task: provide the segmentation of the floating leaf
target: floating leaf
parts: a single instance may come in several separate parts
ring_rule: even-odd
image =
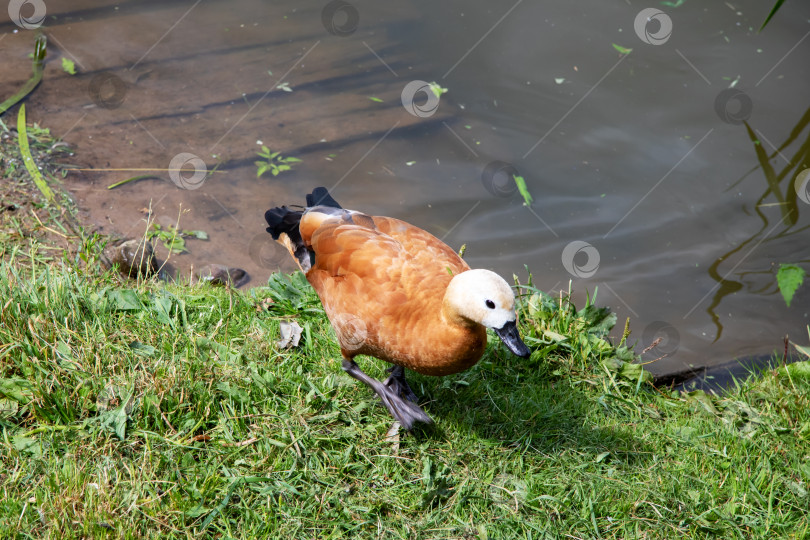
[[[789,307],[794,295],[796,291],[802,284],[806,273],[803,268],[792,264],[781,264],[777,274],[777,281],[779,289],[788,307]]]
[[[522,176],[517,175],[513,175],[514,180],[520,193],[524,200],[524,205],[529,207],[533,203],[533,199],[531,195],[528,190],[525,180]]]
[[[621,54],[629,54],[634,49],[630,48],[626,48],[621,46],[614,43],[611,45]]]
[[[383,101],[382,99],[375,97],[369,96],[368,99],[372,101],[382,103]]]
[[[73,61],[63,56],[61,60],[62,69],[67,73],[71,75],[76,75],[75,65]]]
[[[437,97],[441,97],[441,95],[448,92],[448,89],[443,87],[434,81],[434,82],[429,83],[429,86],[432,91],[436,96]]]

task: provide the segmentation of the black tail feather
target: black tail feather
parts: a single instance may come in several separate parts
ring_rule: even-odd
[[[326,188],[322,187],[316,187],[312,193],[306,196],[307,207],[320,206],[324,206],[336,208],[342,208],[339,203],[333,199]]]
[[[265,219],[268,225],[266,229],[272,236],[274,240],[278,240],[282,234],[287,234],[292,244],[293,254],[302,270],[307,271],[312,266],[311,256],[301,237],[299,226],[304,211],[291,209],[286,206],[270,208],[265,213]],[[325,206],[339,209],[342,208],[329,194],[327,189],[323,187],[314,188],[313,193],[306,195],[307,207],[320,206]]]
[[[299,230],[299,225],[303,212],[301,211],[291,210],[285,206],[271,208],[265,212],[265,219],[268,225],[267,230],[272,236],[274,240],[278,240],[282,232],[286,233],[296,246],[303,243]]]

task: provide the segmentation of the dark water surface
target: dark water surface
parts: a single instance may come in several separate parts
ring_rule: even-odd
[[[789,309],[775,288],[779,263],[797,263],[810,270],[810,194],[801,172],[810,166],[810,3],[788,0],[765,30],[757,33],[771,2],[685,2],[678,7],[630,2],[406,2],[132,1],[47,1],[44,31],[50,40],[44,81],[28,101],[28,118],[46,125],[76,148],[78,164],[93,169],[149,169],[161,177],[106,190],[107,185],[147,171],[78,171],[65,180],[88,219],[110,233],[143,236],[149,207],[157,223],[207,231],[209,241],[187,239],[188,253],[171,256],[170,263],[182,273],[212,262],[245,268],[259,286],[275,268],[292,269],[264,232],[263,211],[271,205],[301,203],[307,191],[323,184],[347,207],[398,217],[422,226],[456,247],[466,244],[469,264],[524,278],[527,264],[538,288],[567,291],[570,283],[578,302],[598,287],[597,302],[618,312],[620,325],[628,316],[640,349],[662,336],[659,346],[645,355],[656,373],[724,363],[735,357],[781,350],[785,334],[806,344],[810,307],[810,284],[799,289]],[[0,98],[13,94],[30,75],[29,54],[36,31],[22,29],[4,12],[0,14]],[[303,160],[290,171],[256,178],[257,144]],[[435,82],[448,90],[435,105],[425,92],[415,92],[415,110],[402,107],[402,92],[411,81]],[[528,208],[506,172],[521,174],[535,202]],[[72,77],[62,70],[61,57],[73,59],[79,72]]]

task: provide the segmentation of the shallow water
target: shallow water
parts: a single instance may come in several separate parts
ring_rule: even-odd
[[[775,277],[779,263],[797,263],[810,270],[810,194],[796,189],[798,173],[809,167],[810,4],[788,0],[763,32],[756,32],[771,6],[764,2],[684,3],[633,23],[644,6],[626,3],[448,2],[349,3],[305,2],[106,2],[45,2],[49,55],[43,83],[28,100],[28,120],[40,122],[74,146],[82,169],[65,180],[87,218],[105,231],[133,237],[144,234],[149,207],[157,223],[207,231],[210,240],[186,240],[190,252],[171,256],[169,263],[183,274],[212,262],[247,269],[253,286],[262,284],[272,270],[293,268],[264,232],[263,211],[275,204],[302,204],[305,192],[324,184],[344,206],[413,221],[456,247],[466,244],[468,263],[525,279],[527,264],[538,287],[550,291],[573,289],[578,302],[598,288],[597,302],[616,310],[621,324],[628,316],[640,350],[661,336],[663,342],[645,355],[656,372],[723,363],[735,357],[781,351],[785,334],[806,344],[810,307],[810,283],[799,289],[789,309],[777,291]],[[11,95],[29,77],[34,30],[22,30],[0,12],[0,96]],[[435,81],[447,89],[434,111],[405,110],[401,92],[413,80]],[[278,176],[255,177],[258,144],[304,161]],[[528,208],[504,171],[520,173],[535,201]],[[160,176],[108,190],[107,185],[148,171],[97,169],[147,169]],[[193,175],[194,155],[215,172],[207,178]],[[70,77],[61,68],[62,56],[75,60],[78,74]],[[415,93],[416,108],[431,109],[424,92]],[[633,50],[622,55],[613,44]],[[187,172],[167,171],[172,163]]]

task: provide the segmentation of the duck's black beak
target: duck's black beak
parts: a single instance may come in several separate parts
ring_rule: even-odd
[[[494,331],[512,353],[523,358],[528,358],[530,355],[530,351],[521,338],[518,331],[517,326],[515,321],[509,321],[501,329],[494,329]]]

